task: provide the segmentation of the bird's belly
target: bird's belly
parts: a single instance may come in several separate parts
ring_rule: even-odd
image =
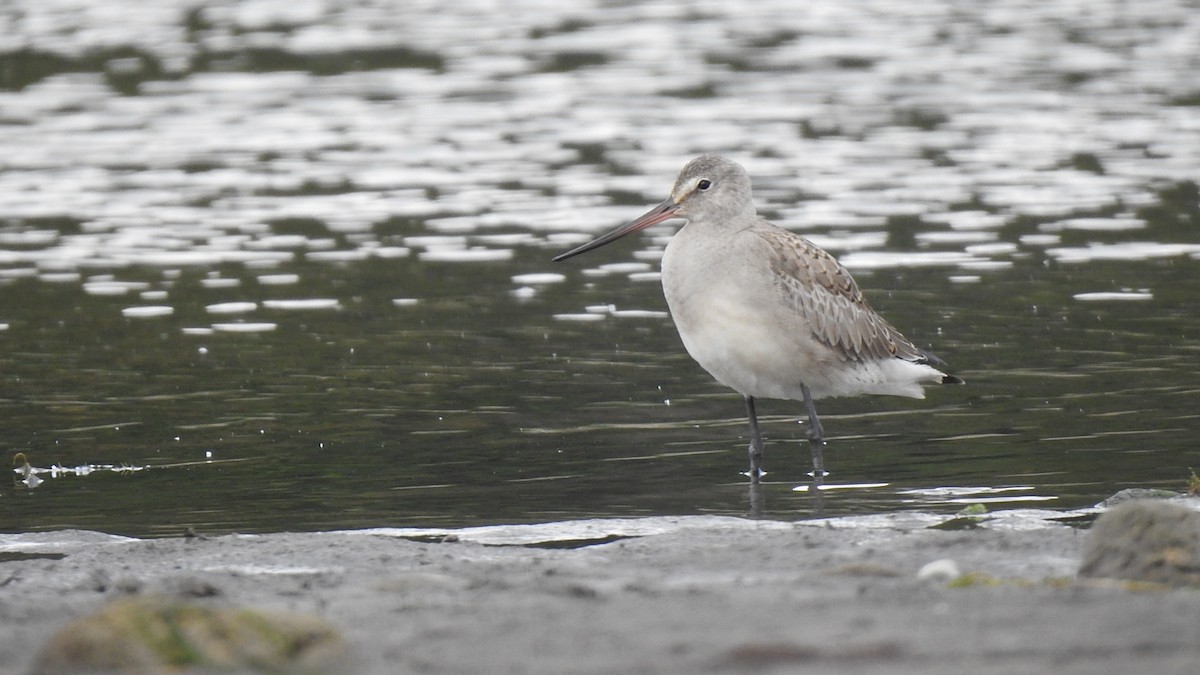
[[[746,304],[733,298],[710,296],[698,311],[677,311],[672,308],[677,329],[688,353],[718,381],[746,396],[765,398],[802,399],[800,383],[813,379],[812,372],[818,368],[824,356],[813,350],[804,348],[803,341],[787,335],[787,331],[764,324],[761,315]]]
[[[807,385],[814,398],[879,394],[924,398],[921,382],[937,381],[941,373],[930,367],[897,359],[849,361],[839,356],[836,351],[813,337],[811,330],[796,317],[779,320],[779,315],[764,314],[761,307],[743,297],[716,293],[707,295],[702,306],[690,306],[686,303],[669,303],[680,336],[690,356],[719,382],[748,397],[797,400],[803,399],[801,384]]]

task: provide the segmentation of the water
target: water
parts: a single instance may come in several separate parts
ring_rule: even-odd
[[[746,432],[741,401],[689,361],[668,318],[655,272],[669,226],[560,265],[548,259],[660,202],[684,161],[701,152],[727,153],[751,170],[761,211],[840,255],[876,307],[907,335],[945,357],[970,386],[932,389],[927,400],[864,398],[821,402],[834,485],[824,504],[829,515],[919,509],[953,512],[967,502],[1072,509],[1127,487],[1183,488],[1197,454],[1200,243],[1195,167],[1200,166],[1200,15],[1191,2],[808,3],[802,13],[783,3],[445,3],[153,3],[134,12],[114,4],[9,2],[0,14],[0,443],[44,472],[0,486],[0,531],[81,527],[134,535],[425,525],[451,526],[601,516],[754,512],[744,476]],[[812,516],[812,496],[799,491],[809,460],[797,403],[762,401],[768,475],[760,515],[788,519]]]

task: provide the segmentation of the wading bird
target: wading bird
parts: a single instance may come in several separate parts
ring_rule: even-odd
[[[826,397],[879,394],[924,398],[923,384],[962,384],[962,379],[942,372],[945,362],[916,346],[870,307],[849,272],[834,257],[811,242],[760,217],[753,204],[750,177],[741,165],[717,155],[703,155],[689,162],[680,173],[668,199],[641,216],[604,235],[554,258],[557,262],[590,251],[622,237],[670,219],[687,220],[667,245],[661,263],[664,295],[682,341],[690,356],[718,381],[744,396],[751,432],[749,477],[757,484],[762,475],[763,442],[757,422],[755,399],[765,398],[803,401],[809,420],[808,435],[813,456],[813,476],[818,485],[825,474],[823,457],[824,435],[813,401]]]

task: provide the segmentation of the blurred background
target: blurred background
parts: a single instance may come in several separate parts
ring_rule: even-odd
[[[744,405],[687,357],[665,310],[656,265],[673,223],[560,265],[549,258],[661,202],[685,161],[705,151],[725,154],[749,168],[761,213],[839,255],[879,312],[915,341],[944,357],[969,386],[931,389],[928,399],[862,398],[822,402],[832,489],[823,501],[826,515],[929,509],[951,513],[970,503],[1064,509],[1089,505],[1126,486],[1185,490],[1200,428],[1200,204],[1200,3],[1183,0],[782,2],[424,2],[7,0],[0,11],[0,444],[14,460],[13,480],[0,482],[0,532],[82,528],[142,536],[392,526],[446,526],[607,516],[707,513],[793,519],[814,515],[812,496],[800,491],[810,464],[799,402],[761,401],[769,479],[758,502],[747,492]]]

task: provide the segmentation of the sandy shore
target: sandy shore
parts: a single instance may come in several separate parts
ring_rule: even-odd
[[[349,647],[337,670],[367,673],[668,673],[713,672],[913,673],[1200,673],[1200,592],[1075,578],[1088,532],[1059,522],[1064,513],[1009,510],[967,529],[929,529],[946,518],[916,513],[793,523],[706,517],[586,521],[448,531],[406,529],[138,540],[77,531],[0,536],[0,673],[28,673],[52,632],[120,597],[164,594],[207,605],[236,605],[317,615],[341,631]]]

